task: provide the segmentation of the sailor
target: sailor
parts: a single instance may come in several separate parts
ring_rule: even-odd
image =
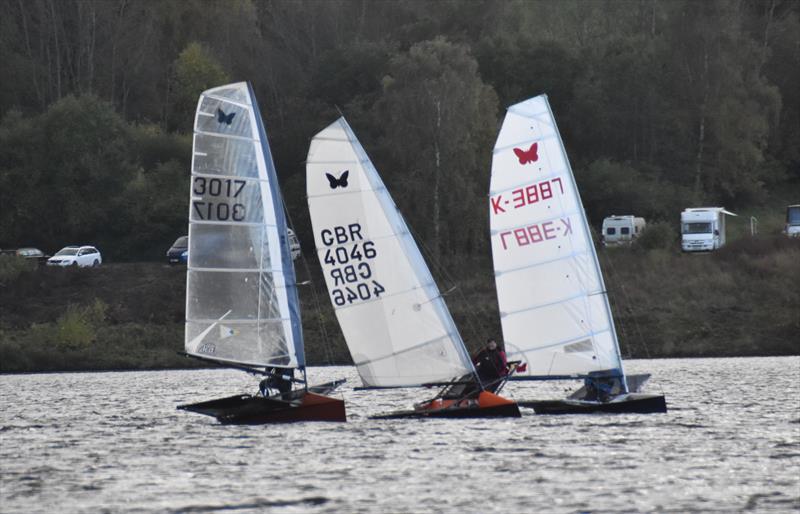
[[[484,385],[495,386],[499,383],[500,379],[508,374],[508,366],[505,353],[498,345],[494,338],[489,337],[486,346],[477,353],[473,359],[473,362],[478,373],[479,378]]]
[[[270,367],[266,369],[267,377],[259,383],[259,387],[263,396],[270,396],[270,390],[275,390],[279,393],[282,394],[290,392],[292,388],[293,369],[291,368]]]

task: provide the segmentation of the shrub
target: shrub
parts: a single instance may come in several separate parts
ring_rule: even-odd
[[[98,298],[90,305],[81,307],[70,304],[64,314],[60,316],[56,324],[59,346],[65,349],[79,349],[86,348],[94,342],[96,335],[96,330],[104,323],[107,309],[107,305]]]
[[[646,250],[663,249],[668,250],[677,248],[678,240],[677,232],[672,223],[662,222],[655,222],[648,225],[634,244],[638,247]]]
[[[34,261],[13,255],[0,255],[0,285],[4,286],[16,279],[21,275],[26,272],[34,270],[36,268],[36,264]]]

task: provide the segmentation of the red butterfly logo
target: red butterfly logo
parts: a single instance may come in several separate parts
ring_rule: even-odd
[[[538,142],[534,142],[531,146],[527,151],[517,148],[512,149],[516,155],[518,159],[520,164],[524,164],[536,162],[538,159]]]

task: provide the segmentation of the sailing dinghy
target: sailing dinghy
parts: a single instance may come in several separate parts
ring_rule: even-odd
[[[490,193],[490,219],[492,252],[502,329],[509,358],[520,358],[527,362],[527,369],[512,379],[519,380],[583,379],[585,385],[565,400],[518,403],[524,407],[532,407],[538,413],[556,414],[602,412],[666,412],[665,396],[639,393],[638,389],[648,376],[625,376],[606,290],[589,227],[568,159],[546,96],[542,95],[511,106],[508,110],[494,147]]]
[[[260,113],[250,83],[241,82],[211,89],[201,93],[195,117],[190,202],[186,310],[185,352],[189,356],[266,376],[259,394],[247,394],[186,405],[177,408],[213,416],[223,423],[254,424],[297,421],[346,421],[344,401],[324,396],[339,383],[324,384],[315,388],[307,388],[301,318],[285,215],[277,178]],[[301,371],[302,379],[294,378],[294,370]],[[293,390],[294,383],[303,386]]]
[[[446,386],[434,399],[417,404],[413,410],[394,412],[380,417],[483,417],[520,415],[516,404],[495,394],[503,383],[481,384],[462,340],[439,291],[407,226],[373,165],[345,119],[341,118],[314,136],[311,143],[307,161],[307,193],[316,246],[332,304],[352,357],[365,388],[384,388],[430,386]]]

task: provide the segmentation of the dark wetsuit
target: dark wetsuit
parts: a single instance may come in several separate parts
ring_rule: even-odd
[[[277,368],[270,368],[269,370],[270,375],[260,383],[260,388],[265,396],[268,395],[264,392],[268,389],[276,390],[281,394],[290,392],[292,389],[292,378],[294,370],[290,368],[289,369]],[[283,378],[287,376],[290,378]]]
[[[505,355],[499,348],[492,350],[488,348],[483,348],[476,356],[473,360],[480,379],[482,383],[492,389],[491,385],[495,385],[499,382],[500,378],[507,374],[507,365]]]

